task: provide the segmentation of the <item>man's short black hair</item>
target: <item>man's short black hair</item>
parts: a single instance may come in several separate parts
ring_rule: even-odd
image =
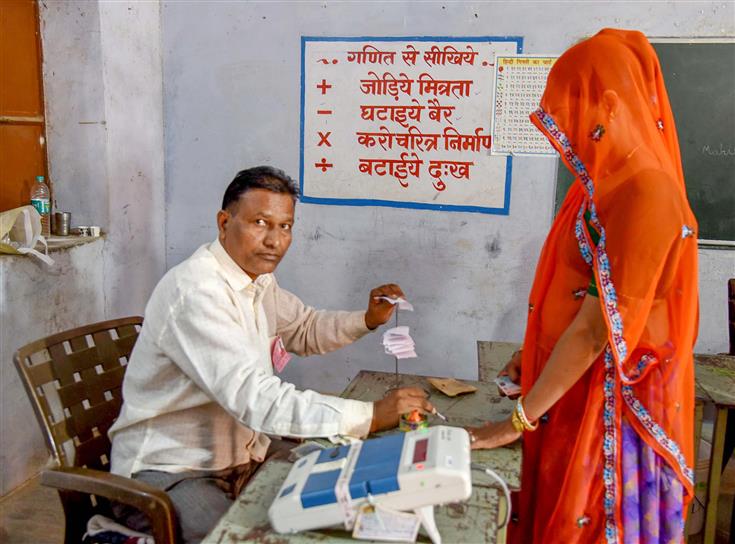
[[[293,179],[279,169],[268,166],[259,166],[240,171],[228,186],[223,197],[222,210],[225,210],[237,203],[242,195],[248,191],[254,189],[264,189],[275,193],[286,194],[290,195],[295,201],[298,197],[298,190]]]

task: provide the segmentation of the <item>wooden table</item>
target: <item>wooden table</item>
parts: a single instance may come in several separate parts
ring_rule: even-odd
[[[294,543],[322,541],[337,542],[354,542],[346,531],[338,529],[312,531],[291,535],[279,535],[271,529],[266,512],[292,465],[282,460],[274,460],[264,464],[216,527],[204,540],[203,544],[217,544],[246,542],[277,543]],[[436,507],[435,514],[437,527],[445,542],[478,542],[505,543],[505,528],[499,529],[507,508],[503,494],[489,477],[479,472],[473,472],[473,490],[470,499],[466,502]],[[429,385],[424,376],[399,375],[400,386],[424,386],[430,393],[430,399],[439,411],[449,418],[448,424],[458,426],[477,425],[489,419],[501,419],[509,416],[513,406],[512,401],[498,397],[495,384],[483,382],[468,382],[479,388],[476,393],[453,398],[447,397]],[[472,461],[492,468],[501,475],[512,489],[518,489],[520,482],[521,452],[519,443],[509,447],[472,452]],[[348,386],[341,396],[361,400],[377,400],[396,384],[396,374],[378,372],[362,371]],[[428,543],[428,538],[422,530],[417,540]],[[432,418],[431,424],[445,424],[437,418]]]
[[[695,364],[695,449],[699,446],[701,435],[701,427],[703,412],[703,404],[712,403],[715,408],[715,415],[705,508],[704,543],[714,542],[717,522],[717,510],[723,464],[727,462],[723,457],[728,412],[735,409],[735,355],[714,355],[694,354]],[[506,342],[478,341],[478,374],[481,381],[491,381],[505,363],[520,346],[521,344]]]
[[[705,355],[695,354],[695,375],[697,396],[706,403],[712,403],[715,408],[715,414],[709,470],[707,497],[705,512],[704,543],[714,542],[717,522],[718,501],[723,461],[724,449],[728,412],[735,409],[735,356],[727,355]],[[699,438],[701,434],[701,409],[697,409],[695,437]],[[698,439],[694,447],[699,445]]]

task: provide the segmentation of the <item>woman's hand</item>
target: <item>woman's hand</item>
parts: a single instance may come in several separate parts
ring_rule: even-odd
[[[511,358],[502,370],[498,374],[498,376],[507,376],[515,383],[520,385],[521,371],[521,362],[522,358],[520,349],[519,351],[514,352]],[[504,392],[498,387],[498,392],[501,397],[506,396]],[[509,398],[514,399],[518,398],[519,394],[515,395],[510,395]]]
[[[472,427],[466,429],[470,433],[471,443],[471,449],[491,449],[503,446],[514,442],[520,438],[521,434],[513,426],[510,419],[497,422],[489,422],[481,427]]]

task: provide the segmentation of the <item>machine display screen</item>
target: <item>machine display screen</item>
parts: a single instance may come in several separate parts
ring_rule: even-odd
[[[420,463],[421,462],[425,462],[427,457],[428,443],[428,438],[424,438],[415,442],[414,451],[412,464]]]

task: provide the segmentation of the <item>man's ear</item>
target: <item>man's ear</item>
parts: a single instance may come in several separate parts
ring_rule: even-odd
[[[618,111],[620,103],[619,97],[615,91],[607,89],[609,90],[605,90],[602,96],[602,103],[604,108],[610,119],[614,119]]]
[[[219,234],[219,239],[222,240],[224,239],[226,227],[231,218],[230,213],[226,210],[220,210],[217,214],[217,223]]]

